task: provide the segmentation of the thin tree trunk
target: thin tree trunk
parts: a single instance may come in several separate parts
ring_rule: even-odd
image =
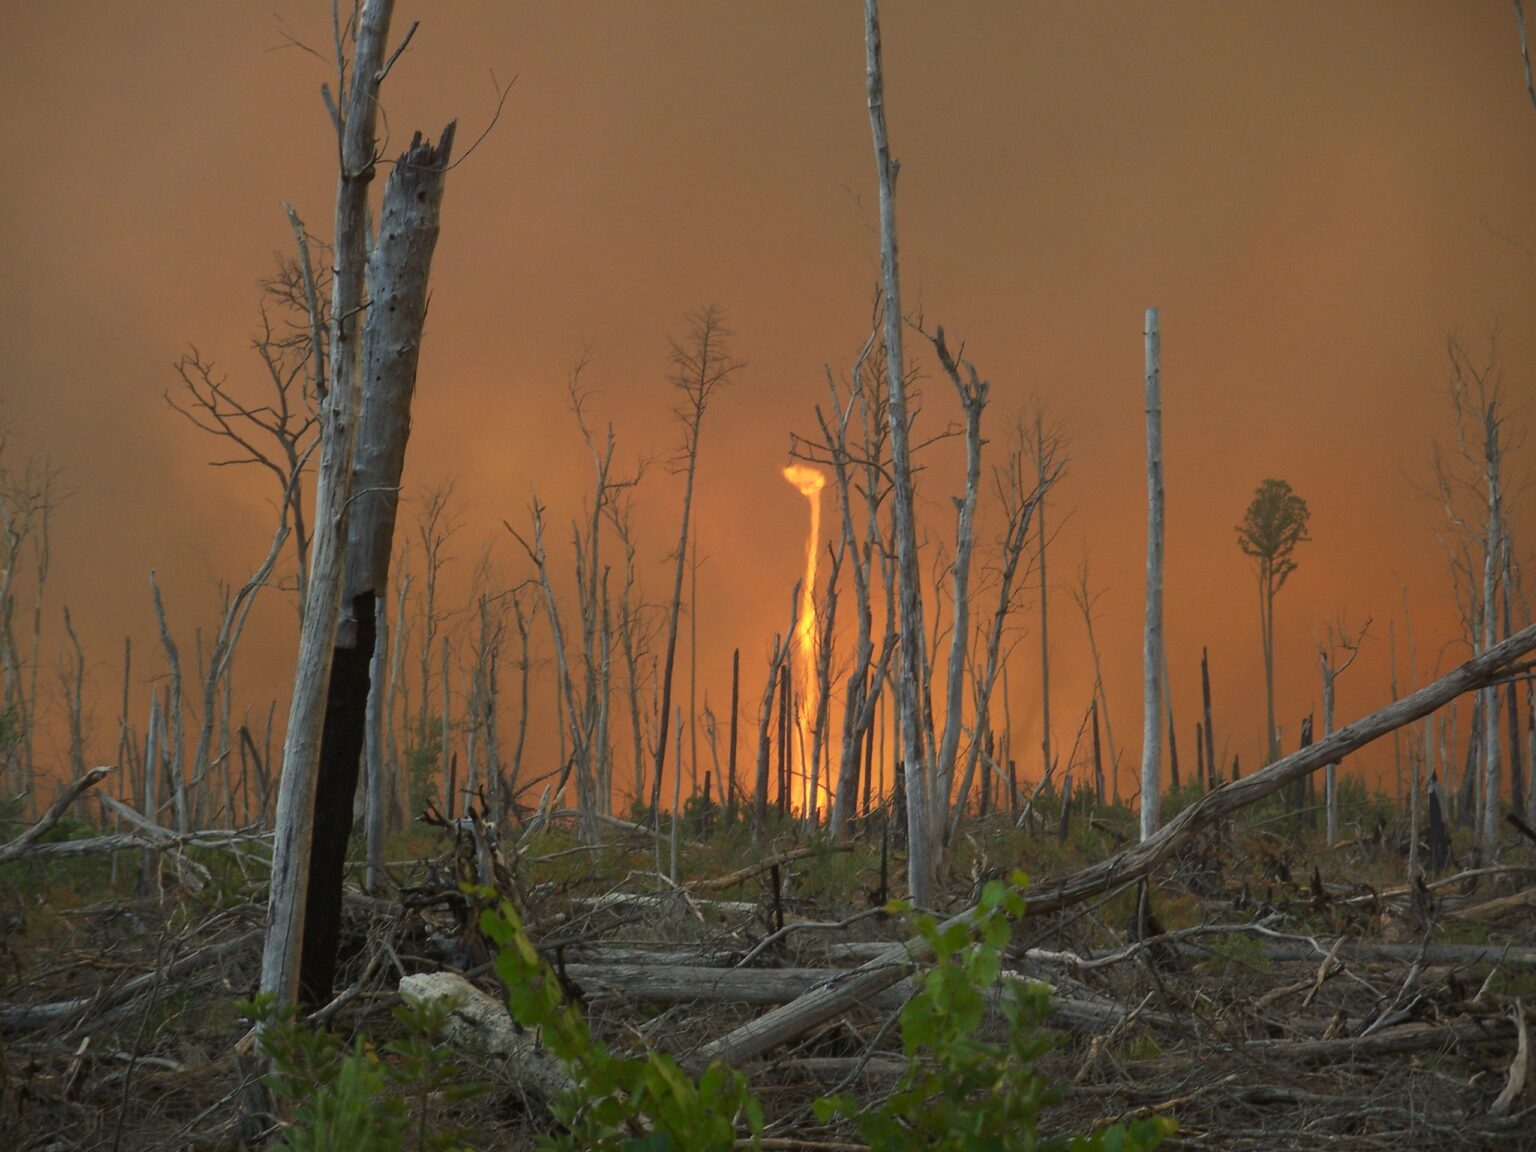
[[[1162,635],[1163,506],[1160,385],[1160,342],[1158,309],[1147,309],[1145,333],[1145,381],[1147,436],[1148,500],[1148,532],[1146,578],[1144,655],[1144,710],[1140,826],[1141,840],[1146,841],[1156,833],[1160,823]]]
[[[1488,516],[1482,596],[1482,651],[1492,649],[1497,636],[1497,586],[1503,541],[1500,463],[1500,422],[1495,401],[1488,403],[1484,416],[1485,438],[1484,454],[1488,497]],[[1499,730],[1500,699],[1496,686],[1483,692],[1483,747],[1484,757],[1481,843],[1485,864],[1496,863],[1499,828],[1501,740]]]
[[[1525,810],[1524,791],[1526,783],[1523,778],[1520,737],[1519,708],[1516,682],[1512,680],[1506,685],[1506,704],[1508,720],[1511,810],[1517,813]],[[1512,541],[1507,529],[1504,533],[1502,574],[1503,634],[1506,639],[1513,633],[1512,592]]]
[[[888,401],[887,415],[891,445],[893,522],[899,591],[901,649],[897,693],[903,735],[907,814],[909,894],[916,907],[932,907],[935,876],[930,805],[932,766],[927,762],[921,691],[927,669],[921,582],[919,567],[903,348],[902,317],[894,196],[897,166],[891,155],[885,116],[879,19],[876,0],[865,0],[866,85],[872,137],[878,173]]]
[[[734,824],[736,816],[737,792],[738,724],[740,691],[740,647],[733,648],[731,703],[729,730],[727,792],[725,809],[727,824]]]
[[[366,770],[365,793],[366,812],[365,817],[367,866],[365,883],[368,892],[378,894],[383,890],[384,876],[386,818],[388,805],[385,793],[385,770],[382,743],[383,708],[388,629],[380,612],[380,625],[377,630],[370,671],[371,689],[368,694],[365,712],[365,735],[363,753]]]
[[[1047,536],[1043,493],[1045,485],[1045,461],[1041,414],[1037,411],[1035,421],[1037,476],[1037,486],[1042,494],[1036,513],[1038,520],[1038,545],[1037,556],[1039,583],[1042,726],[1042,771],[1049,771],[1052,764],[1050,700],[1050,656],[1048,628]]]

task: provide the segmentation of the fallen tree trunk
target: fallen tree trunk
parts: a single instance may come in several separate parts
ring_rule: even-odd
[[[92,770],[70,784],[39,820],[11,841],[0,847],[0,864],[32,854],[36,851],[32,846],[35,841],[55,825],[65,812],[82,793],[96,784],[115,769],[113,767],[101,766]]]
[[[1533,624],[1418,691],[1333,732],[1317,742],[1245,778],[1224,783],[1175,816],[1161,830],[1124,851],[1051,886],[1027,890],[1028,916],[1058,911],[1146,876],[1196,833],[1387,734],[1433,712],[1462,695],[1501,680],[1516,670],[1516,663],[1536,648],[1536,628]],[[859,968],[817,987],[700,1048],[691,1062],[700,1067],[717,1061],[738,1065],[797,1038],[831,1018],[879,994],[913,972],[918,963],[932,957],[923,939],[918,938],[893,947]],[[974,907],[950,919],[943,927],[973,922],[977,911]]]
[[[161,982],[182,979],[203,966],[253,947],[261,937],[261,930],[252,930],[208,946],[174,961],[165,967],[130,980],[115,988],[104,989],[94,995],[65,1001],[0,1009],[0,1034],[70,1024],[92,1012],[103,1012],[131,1002]]]
[[[1363,1056],[1380,1056],[1506,1043],[1515,1038],[1516,1028],[1508,1019],[1484,1021],[1471,1020],[1450,1024],[1435,1022],[1415,1022],[1374,1033],[1368,1036],[1300,1041],[1262,1041],[1248,1045],[1245,1051],[1300,1063],[1329,1063],[1354,1060]]]
[[[265,842],[260,834],[198,833],[172,834],[163,838],[124,833],[31,845],[16,855],[9,855],[5,859],[53,860],[147,849],[158,851],[175,848],[233,849],[244,845]]]
[[[834,981],[842,972],[828,969],[786,968],[771,969],[703,968],[696,966],[637,963],[613,964],[565,964],[561,973],[579,987],[586,999],[608,996],[659,1004],[707,1002],[770,1006],[794,1001],[807,987]],[[1053,999],[1050,1024],[1076,1031],[1100,1032],[1123,1021],[1128,1014],[1122,1007],[1106,999]],[[884,1012],[899,1011],[916,990],[915,979],[908,977],[864,1001],[865,1006]]]

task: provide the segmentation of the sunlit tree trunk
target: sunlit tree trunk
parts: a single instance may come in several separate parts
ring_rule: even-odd
[[[902,318],[894,198],[898,166],[891,155],[885,118],[879,19],[876,0],[865,0],[866,82],[872,137],[878,172],[888,400],[887,411],[891,442],[893,531],[896,558],[901,646],[897,693],[903,736],[908,838],[908,877],[911,900],[919,907],[932,907],[935,877],[932,850],[932,802],[933,778],[922,721],[921,690],[926,672],[926,644],[914,506],[914,488],[908,432],[908,411],[902,342]]]

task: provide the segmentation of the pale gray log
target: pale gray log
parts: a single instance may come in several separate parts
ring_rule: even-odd
[[[69,784],[54,803],[38,821],[12,840],[0,846],[0,864],[30,854],[36,840],[56,824],[65,812],[81,794],[115,770],[113,766],[98,766]]]

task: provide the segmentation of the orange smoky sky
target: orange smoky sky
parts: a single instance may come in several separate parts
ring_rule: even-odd
[[[1218,748],[1258,763],[1264,712],[1256,585],[1233,531],[1260,480],[1280,476],[1311,504],[1313,538],[1277,605],[1277,710],[1290,748],[1301,716],[1320,707],[1317,643],[1328,621],[1371,627],[1361,658],[1339,681],[1340,722],[1388,699],[1388,630],[1395,627],[1400,685],[1411,681],[1404,605],[1411,611],[1419,681],[1466,652],[1429,483],[1431,442],[1449,434],[1447,334],[1483,354],[1495,329],[1513,425],[1530,427],[1536,349],[1536,128],[1510,5],[1427,2],[937,4],[885,1],[887,114],[901,170],[897,204],[905,301],[992,381],[988,464],[1002,461],[1011,420],[1037,402],[1065,436],[1070,469],[1049,503],[1053,744],[1070,748],[1093,683],[1083,621],[1066,592],[1086,560],[1126,794],[1138,761],[1145,504],[1141,328],[1145,308],[1161,308],[1167,517],[1166,628],[1182,763],[1192,772],[1201,647],[1210,648]],[[407,466],[405,528],[426,488],[454,479],[457,524],[443,596],[466,631],[469,577],[485,556],[505,585],[530,574],[501,520],[525,526],[531,484],[547,508],[557,576],[571,577],[567,524],[589,499],[591,462],[569,409],[565,380],[588,348],[589,419],[615,425],[618,462],[655,461],[635,495],[644,587],[653,603],[666,597],[682,501],[666,341],[686,334],[685,313],[711,302],[725,309],[744,370],[705,415],[697,495],[699,694],[725,715],[732,648],[742,649],[744,756],[773,634],[783,631],[804,558],[805,500],[780,478],[792,432],[811,433],[831,374],[847,373],[867,336],[879,259],[860,9],[856,3],[402,3],[394,26],[422,25],[384,85],[388,156],[458,117],[461,163],[449,174]],[[189,672],[216,624],[218,582],[242,582],[264,554],[273,523],[273,483],[252,469],[209,467],[220,447],[167,408],[173,362],[193,343],[243,387],[262,383],[252,347],[262,279],[292,242],[281,205],[289,200],[317,235],[329,234],[336,155],[320,90],[332,40],[324,3],[10,3],[0,54],[0,402],[10,463],[46,455],[73,494],[56,514],[44,608],[44,720],[57,724],[65,604],[87,650],[92,760],[114,758],[123,637],[136,644],[131,709],[142,732],[150,687],[163,674],[147,581],[156,569]],[[284,698],[297,643],[291,593],[266,592],[236,659],[238,709]],[[1039,776],[1039,661],[1034,608],[1020,614],[1007,701],[1023,777]],[[929,449],[917,511],[935,545],[952,536],[960,443]],[[959,419],[959,406],[920,337],[907,333],[929,435]],[[548,632],[539,628],[536,698],[548,705]],[[540,721],[529,757],[553,757],[553,725]],[[1357,762],[1390,776],[1390,742]],[[515,79],[500,119],[471,153],[505,86]],[[1529,476],[1529,441],[1509,457],[1510,472]],[[1516,521],[1517,555],[1530,556],[1529,515]],[[979,535],[988,548],[998,523],[984,506]]]

